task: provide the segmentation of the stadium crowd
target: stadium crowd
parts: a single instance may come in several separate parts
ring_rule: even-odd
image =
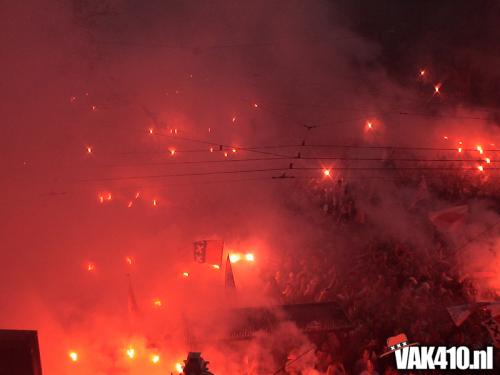
[[[446,309],[452,306],[472,304],[479,300],[500,300],[496,292],[477,288],[472,278],[461,273],[457,263],[457,250],[446,241],[438,230],[431,231],[433,247],[428,249],[417,249],[413,244],[402,239],[381,237],[367,239],[361,249],[353,253],[348,272],[341,273],[337,268],[330,248],[318,249],[315,257],[287,257],[281,264],[281,269],[267,278],[267,293],[280,299],[283,304],[332,301],[341,306],[351,324],[351,329],[326,333],[321,337],[315,337],[315,368],[318,374],[343,375],[396,374],[393,356],[380,358],[381,354],[387,351],[386,338],[405,332],[410,342],[451,346],[465,345],[479,350],[491,344],[491,338],[482,323],[489,313],[486,309],[478,309],[465,321],[457,326]],[[338,225],[364,225],[368,220],[357,205],[356,193],[362,191],[363,187],[352,185],[339,179],[328,184],[316,182],[309,187],[315,204]],[[428,184],[422,179],[413,182],[420,185],[417,200],[423,199],[429,188],[433,193],[454,202],[460,202],[480,191],[471,179],[443,176],[447,184]],[[491,196],[498,195],[498,189],[488,184]],[[302,374],[292,369],[283,370],[283,374]],[[475,179],[482,187],[486,181]]]

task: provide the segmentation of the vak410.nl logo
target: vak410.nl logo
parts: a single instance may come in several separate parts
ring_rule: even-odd
[[[483,350],[472,350],[464,346],[453,347],[435,346],[421,346],[417,343],[410,343],[404,333],[388,338],[387,343],[388,351],[380,356],[383,357],[393,353],[395,354],[396,364],[398,370],[492,370],[494,351],[492,346],[488,347]]]

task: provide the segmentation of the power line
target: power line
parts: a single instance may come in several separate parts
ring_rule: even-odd
[[[212,175],[227,174],[252,173],[293,170],[293,171],[310,170],[323,170],[326,168],[312,167],[285,167],[283,168],[274,168],[252,169],[242,170],[220,171],[197,172],[191,173],[162,174],[152,175],[140,175],[122,176],[103,178],[79,180],[83,182],[102,181],[134,180],[141,179],[150,179],[176,177],[188,177]],[[391,171],[414,170],[421,170],[440,171],[444,170],[463,171],[478,171],[478,168],[460,168],[460,169],[453,167],[427,167],[424,166],[420,167],[335,167],[334,170],[363,171],[367,170],[380,171]],[[483,168],[483,172],[490,170],[500,170],[500,167],[489,167]]]

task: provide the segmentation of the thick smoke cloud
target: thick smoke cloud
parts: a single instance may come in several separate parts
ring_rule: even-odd
[[[467,99],[460,105],[445,90],[451,78],[444,82],[442,97],[433,96],[433,87],[444,75],[432,55],[428,77],[418,77],[422,62],[405,61],[406,82],[400,79],[401,71],[386,63],[387,48],[351,22],[357,18],[331,2],[277,1],[232,2],[132,1],[99,1],[6,3],[0,21],[4,77],[1,86],[3,192],[0,291],[2,296],[1,327],[39,330],[44,371],[50,374],[107,373],[153,374],[155,370],[148,361],[131,364],[123,354],[129,344],[144,353],[161,352],[163,369],[171,371],[192,347],[185,343],[184,316],[207,311],[208,318],[216,318],[216,308],[255,305],[273,305],[279,302],[263,293],[262,280],[281,266],[284,259],[313,257],[318,249],[330,249],[340,272],[347,272],[351,254],[361,251],[366,239],[380,236],[397,237],[414,243],[416,251],[425,251],[432,239],[433,229],[423,214],[411,209],[419,182],[403,187],[394,184],[392,172],[375,172],[388,158],[439,158],[439,153],[376,148],[380,146],[455,148],[460,140],[468,145],[493,143],[500,137],[492,112],[472,108]],[[373,225],[337,230],[305,191],[308,178],[321,178],[322,168],[333,168],[336,177],[366,182],[359,204]],[[311,342],[287,322],[277,336],[260,335],[246,347],[224,348],[212,343],[195,347],[206,352],[216,374],[239,373],[239,361],[256,361],[268,370],[281,367],[265,354],[294,340],[296,348],[307,350]],[[192,263],[191,244],[196,239],[223,238],[227,249],[256,254],[255,264],[234,263],[238,297],[234,300],[225,295],[222,272]],[[465,232],[448,240],[459,247],[498,220],[491,202],[473,202]],[[497,255],[469,248],[463,273],[474,272]],[[200,320],[200,333],[228,332],[233,323],[229,314],[225,319]],[[371,145],[375,148],[307,149],[303,144]],[[142,313],[137,316],[130,311],[127,273]],[[426,203],[432,209],[444,208],[450,203],[431,192]],[[217,145],[230,145],[227,159],[268,159],[243,162],[225,160]],[[78,350],[82,360],[76,366],[67,359],[68,350]],[[289,148],[264,148],[252,153],[245,147],[294,144]],[[299,154],[325,160],[283,160]],[[372,161],[327,160],[331,157],[377,159]],[[490,238],[488,248],[498,249],[498,238]],[[151,306],[156,298],[164,303],[159,310]],[[285,173],[297,179],[272,179]],[[298,366],[311,367],[306,357]],[[235,352],[231,359],[224,356],[225,350]],[[367,130],[367,122],[373,122],[374,131]],[[352,167],[367,168],[363,174]],[[96,269],[87,271],[90,262]]]

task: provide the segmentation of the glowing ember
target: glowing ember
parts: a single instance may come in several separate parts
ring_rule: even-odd
[[[132,200],[131,202],[130,200],[127,206],[129,208],[131,208],[133,204]]]
[[[435,85],[434,88],[434,94],[440,94],[440,88],[442,85],[442,83],[439,83]]]
[[[328,177],[332,174],[331,173],[330,169],[324,169],[323,171],[323,175],[327,177]]]
[[[245,256],[246,261],[253,262],[255,259],[254,254],[250,253],[247,253]]]
[[[232,122],[235,123],[236,121],[236,116],[233,116],[232,118]]]
[[[94,105],[91,106],[92,111],[96,111],[97,109],[98,108]]]
[[[458,150],[459,153],[461,153],[463,149],[461,148],[463,147],[459,147]]]
[[[157,205],[157,200],[155,199],[153,199],[153,206],[156,207]]]
[[[136,357],[136,353],[135,349],[131,346],[129,346],[126,350],[126,354],[130,359],[134,359]]]
[[[92,148],[91,146],[87,146],[86,149],[88,154],[92,154],[93,149]]]
[[[128,265],[132,265],[134,262],[133,258],[131,256],[127,256],[126,258],[125,256],[125,261]]]
[[[79,358],[78,353],[74,351],[70,351],[68,354],[69,357],[72,362],[77,362]]]
[[[135,199],[138,199],[140,196],[140,192],[137,192],[135,196]]]
[[[86,267],[86,268],[88,272],[92,272],[95,271],[95,264],[93,263],[88,263]]]
[[[209,151],[212,152],[214,151],[214,148],[212,147],[210,147]]]
[[[237,150],[236,148],[232,148],[232,150],[231,150],[234,154],[235,152],[236,154]]]
[[[491,162],[490,158],[486,158],[484,159],[487,164],[490,164]]]
[[[444,141],[445,140],[448,140],[448,136],[443,136]]]
[[[183,368],[182,364],[178,362],[178,363],[175,364],[176,371],[180,374],[184,373],[183,372]]]
[[[176,129],[178,128],[174,129],[174,134],[177,134],[178,133],[178,129]]]
[[[219,270],[220,268],[221,267],[217,264],[213,264],[212,267],[215,269]]]
[[[99,201],[101,204],[104,203],[104,196],[103,195],[99,195],[98,200],[99,198]]]
[[[484,170],[483,166],[481,165],[480,165],[476,168],[481,172],[485,171]]]
[[[209,126],[208,130],[209,134],[211,132],[211,128]]]
[[[228,157],[228,152],[224,152],[224,157]]]
[[[160,359],[160,356],[157,354],[155,354],[151,356],[151,361],[154,365],[155,364],[159,363]]]
[[[156,307],[161,307],[162,305],[162,301],[160,299],[156,299],[153,301],[153,305]]]
[[[425,69],[421,69],[420,72],[419,71],[421,77],[425,76],[426,72],[426,70]]]
[[[169,151],[171,156],[174,156],[176,152],[176,150],[174,149],[170,149]]]
[[[258,104],[256,103],[254,103],[253,106],[254,108],[258,108]]]
[[[482,153],[484,152],[482,147],[481,145],[477,145],[476,149],[477,149],[480,154],[484,154]]]
[[[366,124],[367,128],[371,130],[373,129],[373,125],[371,121],[370,123],[369,120]]]
[[[229,259],[230,257],[230,262],[232,263],[236,263],[241,260],[241,256],[238,254],[230,254]]]
[[[189,277],[189,273],[187,272],[183,272],[182,276],[183,274],[183,278],[184,276],[185,278]]]
[[[149,128],[149,133],[151,136],[154,132],[154,129],[153,128]]]

